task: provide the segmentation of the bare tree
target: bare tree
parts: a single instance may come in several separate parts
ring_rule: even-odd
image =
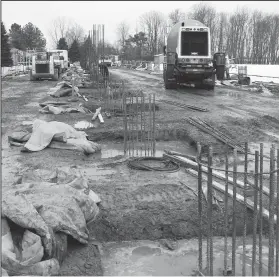
[[[180,21],[184,19],[185,19],[185,14],[178,9],[173,10],[170,14],[169,12],[169,17],[171,21],[172,25],[174,25]]]
[[[120,44],[120,45],[122,48],[123,49],[125,45],[125,41],[128,39],[129,33],[129,25],[124,21],[122,21],[117,27],[118,40]]]
[[[237,8],[237,9],[233,15],[232,14],[229,21],[230,25],[230,30],[228,35],[227,46],[228,51],[235,57],[237,57],[241,60],[243,60],[246,46],[245,43],[245,39],[247,32],[247,28],[249,24],[249,13],[247,9],[245,8]]]
[[[57,45],[60,38],[66,38],[66,35],[68,31],[70,24],[70,22],[69,18],[65,17],[57,17],[56,19],[51,22],[51,26],[49,29],[49,34],[52,40],[52,42],[55,46]]]
[[[211,51],[214,52],[217,50],[217,46],[218,44],[217,40],[218,28],[217,30],[218,23],[218,19],[217,14],[215,8],[208,3],[202,2],[199,3],[192,6],[192,11],[188,13],[188,17],[199,21],[209,27],[211,31]]]
[[[147,43],[150,53],[152,56],[157,53],[158,53],[159,49],[159,41],[162,36],[163,38],[165,27],[165,19],[162,13],[155,11],[151,11],[144,14],[140,17],[140,22],[144,32],[147,34],[148,39]]]
[[[83,27],[75,22],[69,26],[69,27],[66,33],[66,38],[68,45],[71,45],[73,42],[75,40],[79,42],[83,42],[85,37],[85,32]]]

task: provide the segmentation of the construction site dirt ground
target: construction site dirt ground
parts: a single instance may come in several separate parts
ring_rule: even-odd
[[[37,119],[60,121],[72,125],[81,120],[91,120],[92,115],[88,114],[75,113],[56,115],[39,113],[39,103],[48,100],[54,100],[46,93],[57,84],[52,81],[30,82],[28,76],[16,77],[2,79],[2,187],[10,187],[20,174],[39,169],[52,171],[56,168],[75,167],[80,168],[88,179],[90,186],[100,197],[102,202],[98,218],[89,227],[91,239],[88,246],[82,246],[70,241],[68,248],[69,252],[61,268],[61,275],[102,275],[101,256],[98,245],[108,242],[142,240],[159,240],[164,239],[175,240],[195,238],[198,234],[198,204],[196,195],[183,184],[186,184],[197,192],[197,179],[186,173],[183,168],[177,173],[146,172],[129,169],[123,151],[123,126],[122,117],[104,118],[105,123],[85,131],[90,139],[99,143],[103,152],[87,156],[82,153],[68,150],[48,149],[32,153],[22,153],[18,147],[9,147],[8,137],[13,131],[26,128],[23,122]],[[214,165],[221,166],[224,160],[223,154],[225,147],[221,142],[188,123],[185,118],[197,116],[240,143],[248,141],[253,150],[263,142],[267,153],[272,143],[279,145],[279,94],[265,96],[255,92],[250,92],[216,86],[214,91],[191,88],[181,88],[177,90],[165,90],[162,77],[141,72],[118,69],[111,69],[111,79],[119,80],[125,79],[125,90],[142,90],[146,96],[155,92],[157,109],[156,114],[156,156],[162,156],[164,149],[192,155],[196,155],[196,143],[199,142],[203,145],[213,145],[214,154]],[[222,207],[213,211],[213,231],[215,237],[224,235],[223,212]],[[161,102],[158,100],[170,100],[206,108],[209,112],[202,112],[184,109]],[[91,98],[93,89],[87,88],[79,91],[89,99],[87,104],[98,105],[97,99]],[[236,208],[238,217],[237,224],[242,227],[243,206],[239,203]],[[252,229],[250,220],[247,229],[250,234]],[[56,101],[68,101],[64,96]],[[233,216],[229,211],[229,224]],[[83,266],[89,260],[91,266]],[[207,224],[204,224],[204,233],[206,233]],[[207,221],[204,208],[204,222]],[[237,235],[242,235],[240,227]]]

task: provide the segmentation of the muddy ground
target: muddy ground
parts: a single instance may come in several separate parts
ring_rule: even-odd
[[[91,139],[101,144],[104,153],[86,156],[82,153],[66,150],[48,149],[34,153],[21,153],[19,148],[8,146],[8,137],[14,130],[27,127],[22,125],[23,121],[31,121],[37,118],[48,121],[57,120],[73,125],[80,120],[90,120],[92,115],[75,113],[58,115],[39,114],[39,103],[51,99],[47,94],[50,88],[55,86],[57,82],[49,81],[30,82],[27,77],[17,77],[2,79],[2,186],[8,187],[24,172],[42,169],[51,171],[57,168],[74,166],[82,169],[89,181],[91,187],[102,199],[100,213],[96,221],[89,226],[91,237],[89,245],[85,247],[69,241],[69,253],[61,268],[61,275],[101,275],[102,271],[100,254],[98,248],[99,243],[111,241],[134,240],[181,239],[197,237],[198,228],[197,198],[181,181],[197,191],[197,180],[182,169],[177,173],[143,172],[129,169],[126,162],[114,163],[123,160],[123,125],[121,117],[104,118],[105,124],[97,125],[95,129],[86,131]],[[203,146],[213,145],[215,154],[214,161],[216,166],[221,165],[223,160],[221,154],[225,148],[221,142],[197,129],[184,120],[190,116],[197,116],[205,120],[240,143],[247,141],[255,146],[263,141],[267,154],[272,143],[279,145],[279,95],[264,96],[256,92],[250,92],[216,86],[214,92],[193,88],[181,88],[177,90],[165,90],[161,76],[121,69],[113,69],[110,74],[114,80],[124,79],[126,90],[141,90],[147,95],[154,92],[159,109],[156,113],[156,139],[158,147],[190,154],[196,154],[196,143],[200,142]],[[224,211],[222,205],[213,212],[214,225],[214,235],[224,235]],[[157,101],[166,99],[207,108],[209,112],[201,112],[183,109]],[[99,102],[94,97],[94,89],[81,89],[81,93],[87,96],[92,106],[98,106]],[[238,234],[241,235],[243,205],[236,206],[238,219]],[[229,210],[229,229],[231,230],[232,209]],[[251,232],[251,221],[247,232]],[[203,219],[206,224],[205,210]],[[62,102],[68,98],[61,98]],[[205,223],[204,234],[207,227]]]

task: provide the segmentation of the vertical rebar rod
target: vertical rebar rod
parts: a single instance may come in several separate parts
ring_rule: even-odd
[[[263,197],[262,199],[263,193],[263,143],[260,143],[260,166],[259,185],[259,226],[259,276],[262,276],[262,241],[263,223],[262,217],[263,209]]]
[[[155,101],[155,94],[153,94],[153,156],[155,156],[156,146],[156,142],[155,127],[155,114],[156,110]]]
[[[128,112],[129,116],[128,114],[128,127],[129,141],[128,145],[129,153],[129,157],[131,154],[131,97],[129,97],[129,103],[128,108],[129,106]]]
[[[144,151],[146,157],[146,149],[147,151],[146,146],[146,127],[145,123],[146,119],[145,107],[146,109],[145,104],[145,96],[143,96],[143,112],[144,110],[143,115],[143,126],[144,132],[143,130],[144,134]]]
[[[133,104],[134,100],[134,98],[132,95],[132,102],[131,106],[132,114],[131,120],[132,118],[132,144],[133,154],[132,154],[134,157],[134,102]]]
[[[124,154],[126,154],[127,150],[127,110],[126,95],[123,94],[123,102],[124,118],[123,116],[124,120]]]
[[[276,216],[277,214],[276,231],[276,264],[275,269],[276,273],[275,276],[279,276],[279,170],[278,172],[279,166],[279,149],[277,149],[277,168],[276,166],[277,172],[277,183],[276,187],[277,197],[277,211]]]
[[[227,272],[228,266],[227,262],[228,258],[228,251],[227,247],[228,235],[228,197],[228,173],[229,169],[228,156],[228,152],[226,152],[225,163],[225,176],[226,180],[225,185],[225,189],[224,206],[224,210],[225,208],[224,215],[224,229],[225,233],[224,242],[224,266],[225,274],[223,275],[227,276]]]
[[[139,143],[138,138],[139,140],[138,134],[139,130],[138,125],[139,124],[138,121],[138,115],[139,117],[138,112],[138,103],[139,105],[138,99],[138,95],[136,95],[136,137],[137,153],[137,157],[138,155],[138,145]]]
[[[141,156],[143,153],[143,98],[141,95],[141,104],[140,108],[141,114],[141,118],[140,122],[141,128],[141,133],[140,137],[141,143]]]
[[[197,153],[198,171],[198,205],[199,223],[199,259],[198,257],[199,263],[199,271],[202,272],[203,268],[202,246],[202,237],[203,239],[202,230],[203,223],[202,216],[202,203],[203,199],[202,184],[202,167],[200,163],[201,155],[201,146],[199,142],[197,144]]]
[[[268,276],[274,276],[274,241],[275,243],[274,236],[274,183],[275,179],[274,177],[275,171],[274,173],[275,165],[274,161],[275,153],[274,144],[273,144],[271,149],[270,150],[270,186],[269,207],[269,253],[268,272]]]
[[[252,276],[255,276],[256,257],[257,243],[257,227],[258,207],[258,190],[259,164],[259,153],[257,150],[255,153],[255,172],[254,179],[255,177],[254,188],[254,205],[253,224],[253,239],[252,258]]]
[[[152,135],[151,130],[152,132],[152,125],[151,127],[152,121],[151,106],[151,95],[149,95],[149,123],[148,134],[149,132],[148,143],[148,155],[151,155],[151,153],[149,153],[150,152],[151,152],[152,145],[151,144],[152,138],[151,140]]]
[[[209,260],[209,271],[208,269],[209,276],[213,276],[213,240],[212,235],[213,237],[212,230],[213,225],[212,222],[212,156],[213,151],[211,146],[209,147],[208,164],[208,180],[207,184],[208,188],[208,226],[209,246],[209,254],[208,252]]]
[[[237,149],[234,149],[233,169],[233,220],[232,225],[233,229],[232,240],[232,275],[235,276],[236,257],[236,192],[237,174]]]
[[[246,276],[246,243],[247,225],[247,181],[248,163],[248,144],[249,143],[245,142],[245,155],[244,174],[244,206],[243,213],[244,211],[243,222],[243,254],[242,259],[243,257],[242,264],[242,276]]]

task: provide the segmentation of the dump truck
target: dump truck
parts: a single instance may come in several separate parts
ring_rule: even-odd
[[[30,81],[33,81],[41,79],[52,79],[56,81],[58,80],[59,76],[59,72],[58,68],[55,68],[54,59],[52,55],[51,55],[47,52],[43,52],[39,53],[36,53],[36,54],[32,56],[32,68],[30,71]]]
[[[169,32],[164,50],[165,55],[164,60],[163,76],[164,80],[165,88],[168,89],[176,88],[180,84],[193,84],[197,86],[209,89],[214,89],[215,85],[215,69],[213,66],[213,60],[211,54],[211,40],[209,28],[202,23],[196,20],[185,20],[174,25]]]

